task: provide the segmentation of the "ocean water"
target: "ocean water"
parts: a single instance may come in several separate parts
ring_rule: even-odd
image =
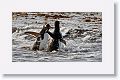
[[[12,61],[15,62],[102,62],[102,13],[100,12],[58,12],[52,12],[46,13],[48,12],[42,12],[40,13],[36,12],[32,13],[28,12],[27,14],[17,13],[13,13],[12,17],[12,26],[13,28],[17,28],[15,32],[13,33],[12,34]],[[36,32],[40,32],[43,26],[46,22],[50,24],[52,27],[50,30],[52,33],[54,29],[54,23],[56,20],[60,21],[60,29],[65,41],[66,41],[66,45],[62,44],[61,49],[58,51],[47,52],[43,50],[44,51],[32,51],[31,49],[36,39],[34,36],[24,34],[24,32],[31,31]],[[45,16],[47,16],[47,20],[46,18]],[[69,31],[69,35],[68,33]]]

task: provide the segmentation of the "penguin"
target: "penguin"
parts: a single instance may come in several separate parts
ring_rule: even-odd
[[[32,50],[36,51],[37,50],[48,50],[48,46],[49,38],[49,34],[45,32],[47,31],[45,30],[49,30],[50,29],[50,25],[48,23],[45,28],[44,26],[43,29],[42,29],[37,37],[36,41],[33,46],[32,49]]]
[[[55,28],[53,33],[51,33],[48,29],[47,32],[52,38],[52,41],[49,46],[48,50],[51,52],[54,51],[52,50],[58,51],[60,47],[60,42],[63,42],[66,46],[66,41],[64,40],[63,39],[62,35],[60,31],[60,25],[59,27],[60,22],[59,21],[55,21]]]

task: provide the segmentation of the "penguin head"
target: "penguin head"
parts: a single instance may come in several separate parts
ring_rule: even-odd
[[[55,21],[55,30],[59,30],[59,26],[60,22],[59,21]]]
[[[50,25],[49,24],[45,24],[47,25],[43,26],[43,28],[40,33],[42,41],[44,39],[44,35],[46,31],[50,29]]]
[[[48,23],[46,26],[46,27],[48,31],[51,27]]]

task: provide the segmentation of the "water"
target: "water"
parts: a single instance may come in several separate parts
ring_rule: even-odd
[[[18,29],[12,35],[12,61],[15,62],[102,62],[102,21],[100,21],[99,18],[102,19],[102,13],[100,12],[91,13],[89,12],[83,13],[85,12],[79,13],[66,13],[62,12],[64,13],[34,13],[34,16],[33,13],[24,14],[24,15],[13,14],[12,27],[16,27]],[[54,22],[57,20],[61,21],[60,22],[60,29],[62,33],[63,36],[65,36],[64,39],[67,43],[66,47],[64,44],[60,51],[54,52],[56,51],[51,52],[41,51],[32,51],[31,49],[36,39],[35,37],[28,35],[24,34],[24,32],[29,31],[39,32],[42,28],[46,21],[50,24],[53,28],[49,30],[52,32],[54,30]],[[85,21],[87,18],[84,17],[91,17],[90,22]],[[45,19],[45,15],[50,16],[46,19],[48,20]],[[66,36],[66,33],[69,32],[70,34]],[[60,16],[54,17],[56,15],[63,15],[61,16]],[[98,19],[94,19],[92,18],[97,17]],[[94,15],[91,15],[92,14]]]

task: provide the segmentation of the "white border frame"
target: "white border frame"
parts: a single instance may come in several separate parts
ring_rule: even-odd
[[[0,24],[0,37],[1,35],[0,44],[0,73],[5,74],[114,74],[114,5],[112,0],[1,0],[0,7],[0,19],[1,17]],[[12,62],[12,36],[11,30],[12,24],[12,12],[16,12],[14,11],[30,12],[102,12],[102,55],[102,62]]]

